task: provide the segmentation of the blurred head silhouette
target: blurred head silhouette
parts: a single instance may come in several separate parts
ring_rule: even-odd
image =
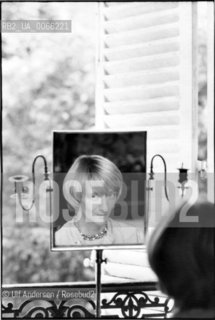
[[[215,300],[214,285],[214,243],[215,209],[214,204],[207,202],[201,202],[199,201],[192,205],[184,204],[177,208],[164,218],[155,230],[150,239],[148,245],[148,250],[149,262],[152,268],[158,277],[160,289],[170,297],[174,299],[176,308],[182,311],[198,308],[205,309],[213,309]],[[195,217],[199,222],[189,222],[191,217]],[[186,217],[183,213],[184,208],[186,208]]]

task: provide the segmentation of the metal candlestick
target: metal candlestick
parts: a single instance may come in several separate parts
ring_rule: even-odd
[[[184,168],[183,167],[183,162],[181,168],[178,168],[179,172],[179,179],[178,181],[180,184],[181,185],[177,187],[180,189],[181,189],[182,193],[181,195],[183,199],[185,191],[185,190],[189,188],[184,185],[188,182],[188,170],[190,169]]]

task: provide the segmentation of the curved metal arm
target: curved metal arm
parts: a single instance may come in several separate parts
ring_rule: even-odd
[[[35,174],[35,165],[38,158],[39,158],[43,159],[44,163],[44,178],[45,180],[49,180],[48,174],[49,176],[47,162],[46,158],[42,155],[39,155],[35,157],[32,164],[32,172],[33,190],[33,198],[31,203],[29,207],[25,207],[22,203],[21,194],[19,191],[18,194],[19,203],[23,210],[28,211],[30,211],[32,208],[35,202],[35,185],[36,181]]]
[[[169,199],[167,189],[167,168],[165,159],[160,154],[156,154],[152,157],[151,161],[150,170],[150,178],[148,179],[153,180],[154,176],[153,166],[153,162],[155,157],[160,157],[162,159],[164,166],[164,189],[165,195],[167,200],[169,201]]]

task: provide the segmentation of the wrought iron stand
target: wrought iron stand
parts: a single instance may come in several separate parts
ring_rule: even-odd
[[[96,252],[96,288],[96,318],[101,318],[101,265],[104,261],[106,264],[107,260],[102,258],[103,250],[101,249],[97,249]]]

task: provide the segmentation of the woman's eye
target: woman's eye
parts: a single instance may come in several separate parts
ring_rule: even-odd
[[[92,198],[95,198],[99,196],[96,194],[92,194]]]

